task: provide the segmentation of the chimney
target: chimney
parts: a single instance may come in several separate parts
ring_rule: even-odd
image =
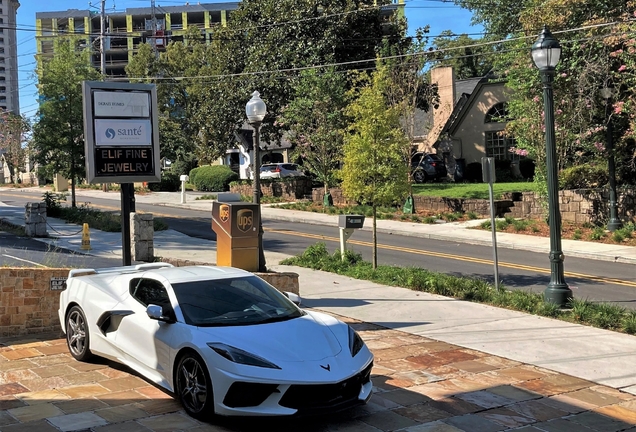
[[[439,97],[439,107],[433,110],[433,124],[428,135],[428,151],[432,150],[432,145],[437,141],[442,130],[453,110],[455,103],[455,76],[453,67],[447,66],[435,68],[431,70],[431,84],[437,84]]]

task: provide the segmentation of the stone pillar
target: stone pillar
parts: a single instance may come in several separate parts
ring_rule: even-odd
[[[35,203],[27,203],[25,207],[25,234],[29,237],[45,237],[48,235],[46,226],[47,218],[46,202],[37,202]]]
[[[132,260],[137,261],[154,262],[154,245],[153,241],[154,237],[154,232],[153,215],[146,213],[142,214],[131,212],[130,215],[131,237],[131,252]]]

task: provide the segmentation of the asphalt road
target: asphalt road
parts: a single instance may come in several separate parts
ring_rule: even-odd
[[[378,233],[378,260],[380,264],[415,266],[459,276],[478,277],[493,281],[492,248],[460,243]],[[636,309],[636,271],[633,265],[567,257],[565,262],[566,278],[576,297],[616,302]],[[331,252],[338,248],[338,231],[335,226],[331,227],[269,220],[264,220],[264,246],[266,250],[293,255],[299,254],[310,245],[323,241]],[[549,280],[549,263],[547,254],[499,248],[499,263],[500,281],[509,288],[529,289],[538,292],[543,291]],[[164,219],[171,228],[193,237],[215,240],[215,234],[211,229],[209,212],[143,204],[138,202],[136,206],[138,211],[150,212]],[[349,241],[351,248],[367,260],[371,260],[371,231],[356,231]],[[91,206],[108,209],[118,208],[119,201],[91,198]],[[0,200],[8,204],[23,205],[29,200],[15,195],[8,196],[0,191]],[[0,245],[4,244],[0,238]]]

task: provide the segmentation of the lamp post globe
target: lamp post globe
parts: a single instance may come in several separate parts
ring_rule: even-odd
[[[550,252],[549,256],[551,269],[551,276],[550,281],[544,293],[545,301],[556,304],[562,307],[566,305],[573,293],[565,281],[563,262],[564,258],[561,243],[561,216],[559,206],[558,174],[555,135],[553,90],[553,82],[556,68],[561,56],[561,47],[558,40],[554,38],[546,25],[543,30],[532,47],[531,52],[533,60],[540,72],[543,86],[545,129],[548,200],[550,240]]]
[[[260,216],[260,162],[260,128],[263,120],[267,113],[267,108],[258,91],[253,91],[251,99],[247,102],[245,110],[248,121],[254,129],[253,138],[253,203],[259,204],[259,231],[258,236],[259,258],[259,272],[266,272],[266,263],[263,246],[263,234],[262,219]]]
[[[613,140],[613,131],[611,117],[611,100],[613,92],[612,87],[605,85],[600,91],[602,98],[605,99],[606,119],[606,147],[608,155],[609,198],[609,211],[610,215],[607,227],[608,231],[613,232],[622,227],[622,223],[618,215],[618,210],[616,186],[616,175],[615,160]]]

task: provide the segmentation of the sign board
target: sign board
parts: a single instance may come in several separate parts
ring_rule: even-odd
[[[95,91],[93,95],[93,103],[94,101],[93,111],[96,117],[150,117],[150,100],[148,92],[119,92]]]
[[[126,120],[94,119],[95,131],[95,146],[138,145],[152,145],[152,127],[150,119],[134,120]]]
[[[493,183],[496,181],[495,170],[495,163],[494,158],[490,157],[481,157],[482,171],[482,177],[484,183]]]
[[[51,277],[50,282],[50,290],[53,291],[62,291],[66,289],[66,284],[67,278],[65,277]]]
[[[156,89],[155,85],[106,82],[84,81],[83,87],[84,129],[87,179],[89,183],[114,183],[159,182],[161,177]]]

